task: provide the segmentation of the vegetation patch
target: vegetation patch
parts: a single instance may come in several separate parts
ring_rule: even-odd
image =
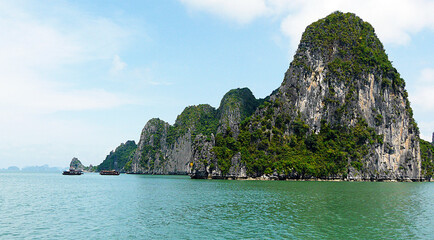
[[[125,143],[123,143],[108,155],[107,155],[105,159],[101,164],[97,166],[97,171],[106,170],[120,170],[126,166],[127,162],[131,162],[132,156],[134,153],[137,147],[135,141],[128,141]]]
[[[434,169],[434,157],[433,159],[434,153],[434,145],[431,143],[422,139],[420,139],[420,150],[422,165],[422,175],[424,175],[427,179],[431,179],[433,175]]]

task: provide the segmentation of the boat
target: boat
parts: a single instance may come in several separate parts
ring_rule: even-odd
[[[118,171],[112,170],[101,170],[100,173],[100,175],[119,175],[120,173]]]
[[[64,172],[61,174],[66,175],[81,175],[84,173],[80,170],[70,169],[66,171],[62,171]]]

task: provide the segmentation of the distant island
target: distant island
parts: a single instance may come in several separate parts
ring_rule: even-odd
[[[80,172],[95,172],[97,168],[95,167],[97,166],[88,165],[90,166],[84,166],[78,158],[74,157],[73,157],[70,163],[69,170],[72,170]]]
[[[57,167],[51,167],[47,165],[44,165],[40,166],[31,166],[23,167],[21,170],[19,167],[15,166],[11,166],[5,169],[0,169],[0,172],[60,172],[64,170],[63,168]]]
[[[217,109],[207,104],[186,107],[173,125],[156,118],[149,120],[142,131],[139,143],[128,141],[109,154],[96,170],[117,170],[130,173],[149,174],[187,174],[194,178],[257,179],[315,179],[361,181],[419,181],[431,179],[434,167],[433,158],[434,148],[432,143],[420,139],[418,129],[405,87],[405,82],[389,60],[383,46],[371,25],[352,13],[335,12],[309,25],[303,34],[298,48],[280,87],[264,99],[256,99],[248,88],[233,89],[226,93]]]
[[[0,172],[24,172],[43,173],[41,172],[48,173],[59,173],[64,171],[65,170],[72,169],[80,171],[89,172],[95,172],[96,168],[91,165],[89,166],[84,166],[79,159],[78,159],[74,157],[71,161],[70,164],[69,168],[55,167],[51,167],[46,164],[41,166],[31,166],[23,167],[21,170],[19,167],[15,166],[11,166],[5,169],[0,169]]]

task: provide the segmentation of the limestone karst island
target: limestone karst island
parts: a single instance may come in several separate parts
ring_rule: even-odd
[[[0,0],[0,48],[0,106],[2,110],[0,156],[0,239],[165,239],[434,239],[434,133],[434,57],[434,0],[365,1],[224,0],[108,1],[58,1]]]
[[[255,179],[324,179],[331,180],[412,181],[431,180],[433,165],[432,154],[434,150],[432,144],[419,138],[419,130],[413,115],[404,80],[392,65],[372,26],[352,13],[336,12],[311,24],[305,29],[292,62],[285,74],[282,84],[265,99],[256,99],[248,88],[232,89],[224,95],[218,108],[205,104],[186,107],[173,125],[156,118],[148,121],[142,131],[139,142],[129,141],[121,145],[98,166],[98,170],[116,169],[129,173],[152,174],[187,174],[194,178]]]

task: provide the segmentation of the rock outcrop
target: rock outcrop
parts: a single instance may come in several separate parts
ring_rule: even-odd
[[[358,169],[349,166],[348,175],[349,179],[419,179],[420,173],[419,133],[412,114],[404,81],[390,63],[381,43],[376,36],[373,27],[351,13],[344,14],[337,12],[308,26],[302,38],[299,48],[278,92],[270,98],[272,102],[281,104],[276,109],[272,122],[280,115],[287,113],[291,116],[299,114],[301,119],[307,124],[312,135],[321,131],[321,121],[331,126],[355,128],[362,121],[366,123],[369,128],[374,130],[377,139],[374,143],[366,141],[362,143],[368,145],[368,153],[358,160],[363,165]],[[353,158],[348,161],[358,161]]]
[[[85,167],[78,158],[75,157],[71,160],[70,165],[70,169],[72,169],[78,171],[82,171],[86,168]]]
[[[241,121],[250,116],[254,113],[256,109],[262,100],[257,100],[253,95],[251,91],[247,88],[240,89],[234,89],[225,94],[221,101],[218,113],[219,121],[219,126],[216,133],[223,133],[229,129],[232,131],[235,137],[239,134],[239,128]]]
[[[432,181],[432,179],[434,172],[434,145],[431,143],[422,139],[420,141],[421,162],[422,167],[421,168],[422,176],[428,181]]]
[[[110,152],[110,154],[106,156],[105,160],[99,165],[96,167],[96,171],[107,170],[115,170],[121,172],[131,171],[131,166],[133,154],[137,148],[135,141],[131,140],[128,141],[120,144],[115,150]]]
[[[223,170],[220,174],[225,177],[257,177],[283,179],[290,178],[324,178],[358,180],[418,180],[421,176],[421,162],[419,148],[419,134],[417,126],[413,118],[404,81],[389,60],[371,25],[365,22],[353,14],[336,12],[308,26],[302,37],[299,47],[280,87],[250,118],[237,138],[237,134],[229,133],[220,140],[218,138],[213,149],[216,154],[218,169]],[[206,176],[202,171],[207,167],[201,166],[193,170],[193,177]],[[212,176],[218,171],[214,169],[207,174]]]
[[[255,98],[249,89],[244,88],[240,89],[234,89],[230,91],[224,96],[218,109],[206,104],[186,107],[182,113],[178,116],[173,126],[159,119],[150,119],[142,131],[139,143],[133,157],[131,172],[135,173],[156,174],[188,174],[191,170],[193,161],[196,157],[202,160],[201,153],[206,151],[207,155],[212,156],[212,147],[214,146],[215,134],[231,129],[238,133],[238,126],[243,119],[252,114],[257,107],[260,101]]]
[[[134,153],[132,165],[132,172],[136,173],[155,174],[186,174],[189,167],[189,163],[191,156],[191,130],[187,128],[185,132],[181,131],[176,132],[170,128],[171,126],[167,123],[159,119],[150,119],[143,129],[137,149]]]
[[[418,126],[414,120],[404,81],[388,59],[387,55],[372,26],[352,13],[336,12],[309,25],[304,32],[299,46],[280,87],[264,100],[256,100],[249,89],[233,89],[224,96],[218,109],[205,105],[187,107],[177,119],[173,126],[159,119],[151,119],[143,129],[138,147],[132,160],[132,172],[154,174],[189,174],[194,178],[229,178],[302,179],[391,180],[413,181],[422,179]]]

